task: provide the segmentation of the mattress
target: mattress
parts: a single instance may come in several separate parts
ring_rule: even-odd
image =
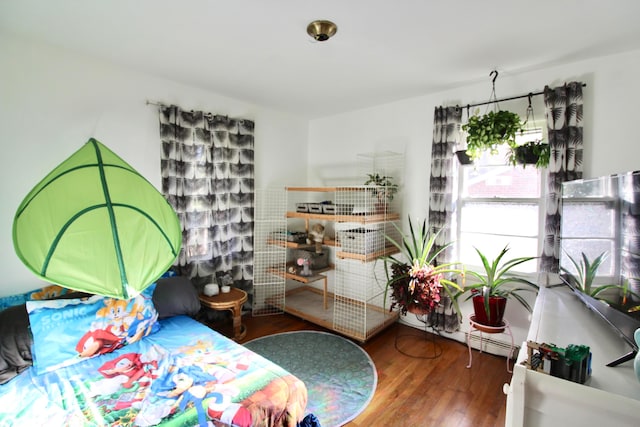
[[[39,375],[33,366],[27,369],[0,388],[0,426],[169,426],[213,425],[294,427],[304,416],[307,400],[307,390],[303,382],[281,367],[186,316],[176,316],[159,321],[161,328],[156,332],[117,350]]]

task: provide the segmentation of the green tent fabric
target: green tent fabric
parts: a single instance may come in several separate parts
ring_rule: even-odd
[[[170,268],[179,253],[182,239],[180,222],[174,210],[158,190],[122,159],[98,141],[92,138],[70,157],[58,166],[30,191],[18,208],[13,222],[13,242],[17,255],[32,272],[46,281],[76,290],[124,299],[133,297],[155,281]]]

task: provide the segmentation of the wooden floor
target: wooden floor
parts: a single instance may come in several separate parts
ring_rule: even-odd
[[[510,381],[511,374],[507,373],[505,358],[473,351],[473,366],[467,370],[468,352],[466,344],[436,336],[435,341],[442,350],[441,356],[431,360],[414,357],[433,354],[432,336],[423,331],[396,323],[364,344],[358,343],[370,355],[376,366],[378,377],[377,389],[373,399],[365,411],[346,426],[353,427],[401,426],[405,427],[452,426],[504,426],[506,396],[502,392],[503,384]],[[286,314],[258,317],[244,316],[243,321],[247,328],[247,334],[242,343],[258,337],[280,332],[298,330],[324,330],[319,326]]]

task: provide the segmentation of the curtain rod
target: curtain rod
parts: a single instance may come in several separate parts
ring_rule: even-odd
[[[145,103],[147,105],[152,105],[162,107],[169,107],[170,105],[165,104],[161,102],[155,101],[146,100]],[[210,120],[211,120],[216,116],[224,117],[227,119],[230,117],[227,115],[214,115],[213,113],[209,112],[204,112],[203,110],[203,113],[204,117]],[[193,114],[194,110],[193,109],[189,111],[191,111]]]
[[[492,100],[473,104],[466,104],[460,108],[466,107],[468,110],[472,107],[481,106],[496,103],[514,100],[524,98],[536,96],[544,94],[544,91],[539,91],[537,92],[531,92],[527,94],[505,98]],[[587,87],[586,83],[582,83],[582,87]]]

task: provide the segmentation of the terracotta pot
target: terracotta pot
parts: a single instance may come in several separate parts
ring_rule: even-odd
[[[474,309],[475,319],[476,322],[487,326],[495,327],[499,327],[503,325],[503,318],[506,306],[507,299],[503,297],[489,297],[489,317],[485,310],[483,295],[477,294],[472,297]]]

